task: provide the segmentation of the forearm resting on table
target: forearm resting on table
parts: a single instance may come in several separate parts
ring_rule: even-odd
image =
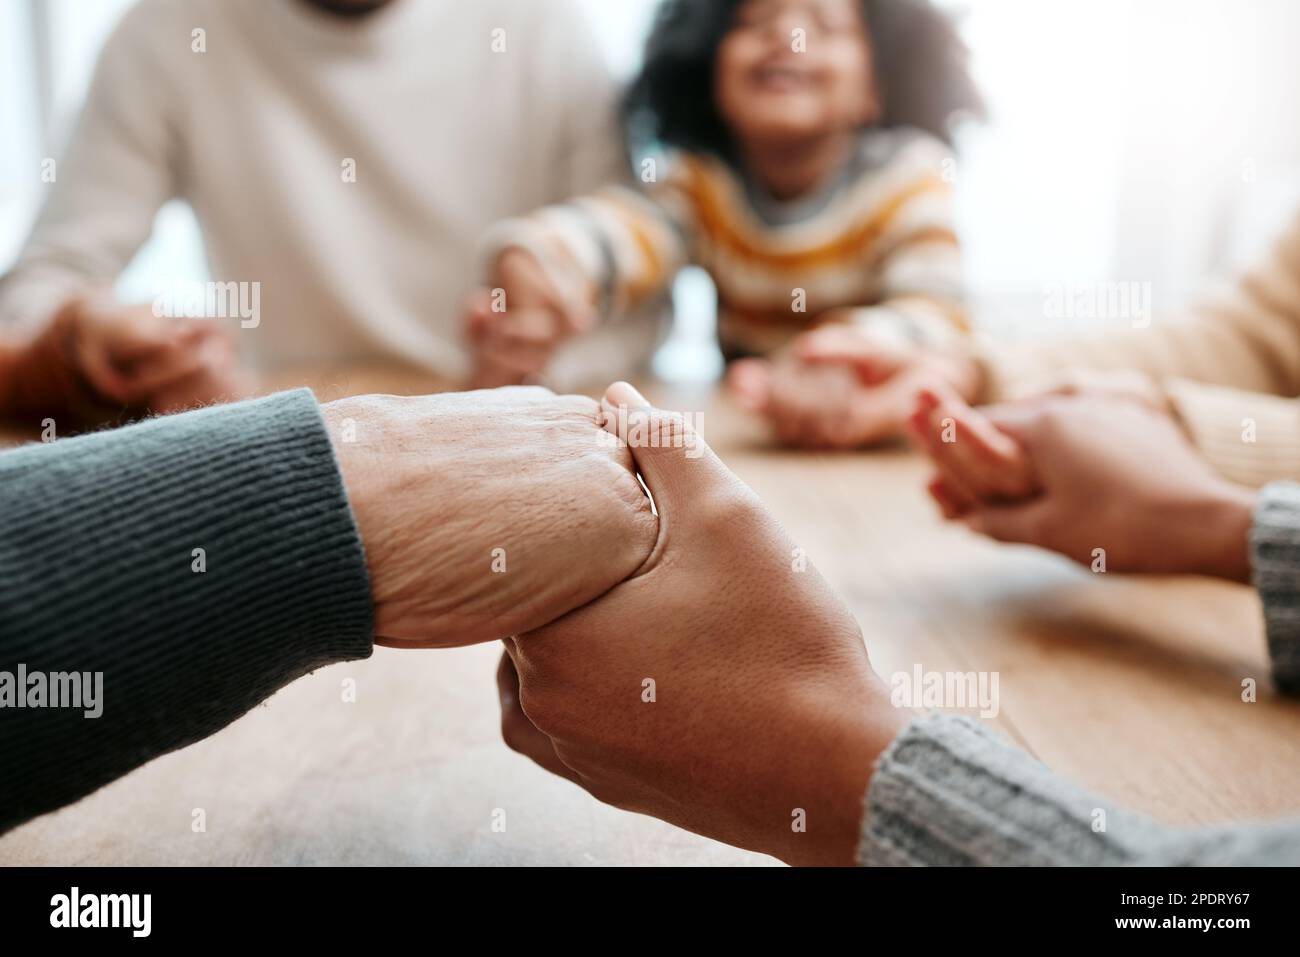
[[[252,402],[155,419],[132,427],[0,452],[0,569],[10,569],[0,607],[0,671],[96,674],[102,683],[101,714],[89,719],[78,709],[46,707],[0,710],[0,764],[6,768],[6,786],[0,793],[0,831],[80,798],[151,759],[216,732],[295,678],[326,664],[370,655],[373,613],[363,551],[320,409],[304,389]]]

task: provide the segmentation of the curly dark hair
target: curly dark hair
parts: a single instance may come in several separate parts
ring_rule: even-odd
[[[731,136],[717,110],[713,93],[717,52],[745,0],[663,0],[645,48],[644,63],[624,101],[624,116],[630,141],[638,148],[650,141],[696,153],[712,153],[734,163],[735,152]],[[909,126],[926,131],[951,144],[953,121],[961,115],[983,117],[985,104],[968,70],[968,50],[951,20],[928,0],[859,0],[872,43],[875,76],[882,106],[881,127]]]

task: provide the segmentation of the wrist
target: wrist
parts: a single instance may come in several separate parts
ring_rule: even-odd
[[[806,831],[791,829],[788,838],[765,850],[794,866],[854,866],[862,832],[867,793],[879,757],[913,717],[910,712],[893,706],[884,687],[874,680],[870,688],[843,696],[829,703],[820,695],[804,707],[794,728],[800,752],[810,766],[798,768],[797,779],[785,781],[783,790],[789,797],[791,819],[798,808],[806,810]]]
[[[365,553],[373,585],[378,570],[376,566],[381,552],[376,536],[373,502],[374,469],[370,457],[361,449],[365,438],[377,431],[378,423],[374,421],[374,411],[366,399],[349,398],[322,405],[322,412],[345,490]]]
[[[1258,493],[1249,489],[1224,482],[1216,488],[1200,511],[1200,517],[1187,522],[1187,526],[1205,547],[1196,572],[1246,584],[1251,580],[1250,536]]]

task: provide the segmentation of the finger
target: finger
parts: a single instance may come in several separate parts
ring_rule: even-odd
[[[959,501],[974,503],[984,501],[988,496],[980,486],[970,481],[959,460],[949,451],[950,443],[944,441],[949,426],[945,424],[942,418],[935,418],[934,413],[939,407],[939,400],[931,393],[923,391],[916,399],[916,408],[908,422],[908,430],[915,444],[926,453],[935,467],[947,490]]]
[[[726,382],[732,394],[740,405],[748,411],[761,414],[768,407],[772,389],[772,364],[766,360],[756,359],[743,359],[733,363],[728,371]]]
[[[574,299],[569,301],[557,302],[552,304],[560,321],[563,336],[579,335],[589,332],[599,324],[599,315],[595,308],[588,303]]]
[[[513,750],[528,757],[544,769],[579,784],[579,777],[559,759],[551,739],[538,729],[526,715],[521,706],[518,674],[509,654],[503,653],[499,663],[496,676],[501,712],[501,728],[503,740]]]
[[[492,312],[492,299],[491,292],[485,288],[478,288],[473,290],[466,296],[464,304],[465,330],[468,337],[473,340],[487,334],[491,329],[494,317],[500,314]]]
[[[1031,456],[1045,419],[1045,413],[1058,403],[1071,400],[1052,395],[1040,395],[1019,400],[981,408],[981,412],[997,429],[1014,440],[1027,450]]]
[[[175,387],[187,380],[194,380],[211,373],[223,360],[213,353],[222,351],[220,343],[214,341],[215,349],[204,344],[196,349],[177,344],[132,364],[128,369],[129,386],[136,401],[145,401],[156,394]]]
[[[809,364],[841,364],[850,367],[864,384],[875,385],[883,382],[897,373],[904,360],[899,348],[866,336],[856,330],[832,326],[811,333],[801,339],[796,346],[796,355]]]
[[[927,491],[939,507],[944,518],[950,521],[961,518],[971,511],[976,504],[974,500],[958,489],[950,485],[941,474],[931,479],[927,486]]]
[[[978,506],[963,517],[969,528],[999,542],[1025,544],[1049,548],[1045,535],[1052,506],[1049,500],[1041,498],[1022,504],[998,504]]]
[[[523,384],[527,374],[505,365],[494,362],[488,356],[480,355],[476,360],[467,385],[469,391],[501,388]]]
[[[1016,441],[995,427],[991,421],[959,399],[951,398],[941,399],[932,392],[924,391],[919,399],[922,406],[928,408],[927,432],[931,440],[929,447],[946,474],[956,476],[962,485],[973,490],[980,499],[1018,499],[1033,495],[1038,489],[1037,478],[1025,452]]]
[[[778,439],[783,444],[793,447],[814,450],[826,448],[829,444],[826,435],[822,418],[810,410],[799,408],[779,418],[780,423],[775,429]]]
[[[76,362],[81,374],[94,392],[112,401],[128,405],[136,401],[129,377],[118,370],[101,342],[78,344],[75,351]]]
[[[905,432],[907,425],[907,415],[898,399],[887,394],[878,386],[861,390],[850,399],[848,410],[854,444],[860,446],[869,446],[896,439]]]
[[[520,381],[525,377],[542,371],[550,360],[550,350],[509,341],[494,334],[481,345],[481,355],[484,360],[492,365],[508,370]]]
[[[126,364],[147,359],[171,349],[181,341],[186,331],[190,328],[179,320],[155,317],[151,314],[132,314],[127,317],[109,324],[104,329],[108,352],[115,362]]]
[[[653,498],[660,518],[661,538],[693,511],[718,494],[733,493],[743,486],[730,470],[723,464],[681,414],[656,409],[629,384],[620,381],[609,388],[602,403],[605,414],[605,428],[627,444],[638,470]]]
[[[237,401],[253,392],[252,378],[241,369],[234,354],[222,342],[207,342],[206,347],[213,350],[214,356],[201,362],[199,369],[191,375],[169,384],[152,393],[148,401],[151,409],[165,414],[215,403]]]
[[[828,325],[800,337],[795,344],[796,354],[802,359],[810,361],[856,358],[869,359],[876,354],[875,344],[869,340],[856,330],[838,325]]]
[[[493,336],[501,342],[523,346],[549,346],[557,341],[557,327],[561,321],[555,313],[546,309],[530,308],[514,310],[506,314],[505,320],[493,330]]]

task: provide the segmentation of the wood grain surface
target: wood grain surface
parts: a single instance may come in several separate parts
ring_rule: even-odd
[[[903,449],[834,455],[773,450],[760,429],[711,388],[696,391],[650,386],[646,392],[660,405],[700,413],[705,438],[759,494],[858,616],[877,672],[990,672],[998,675],[998,714],[990,722],[1057,771],[1112,800],[1180,825],[1269,818],[1300,811],[1300,707],[1272,693],[1257,600],[1249,589],[1198,579],[1140,579],[1093,573],[1035,550],[998,546],[940,522],[924,493],[925,462]],[[378,649],[371,660],[326,668],[296,683],[214,737],[149,765],[69,808],[31,823],[0,839],[0,863],[11,864],[724,864],[772,863],[653,821],[601,806],[573,786],[539,771],[500,743],[494,682],[495,646],[417,654]],[[421,375],[385,368],[279,373],[272,386],[312,385],[322,401],[362,392],[418,393],[438,386]],[[1258,702],[1241,701],[1245,678],[1258,680]],[[206,833],[190,828],[196,807],[206,814]],[[356,703],[343,701],[343,680],[356,682]],[[492,830],[503,811],[507,829]]]

